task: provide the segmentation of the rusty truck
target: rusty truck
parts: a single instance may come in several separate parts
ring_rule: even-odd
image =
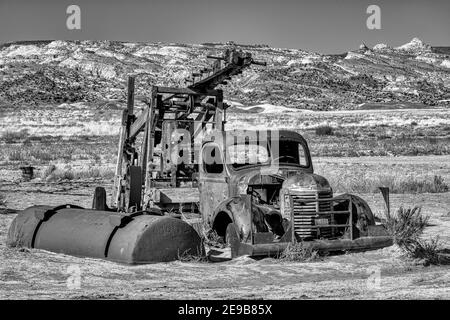
[[[226,112],[228,107],[218,86],[227,84],[230,79],[252,65],[266,65],[253,59],[252,54],[229,47],[222,55],[207,57],[214,60],[212,66],[194,73],[186,81],[188,85],[182,88],[153,86],[150,97],[140,98],[147,106],[139,113],[135,111],[135,75],[128,78],[127,108],[123,111],[113,192],[108,205],[105,188],[95,188],[92,208],[86,209],[71,205],[51,206],[34,206],[20,212],[9,229],[8,244],[14,246],[24,246],[75,255],[93,257],[133,264],[175,260],[183,253],[204,254],[205,250],[197,226],[214,231],[230,248],[232,257],[243,255],[257,256],[281,254],[289,243],[300,242],[318,251],[363,250],[385,247],[392,244],[392,239],[381,225],[376,225],[373,213],[365,201],[356,195],[346,194],[336,196],[326,178],[314,173],[313,164],[307,142],[299,133],[285,130],[226,130]]]

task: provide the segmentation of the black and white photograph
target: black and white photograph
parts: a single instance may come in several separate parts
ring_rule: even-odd
[[[0,0],[0,300],[119,300],[168,300],[167,313],[187,319],[267,317],[279,314],[278,300],[299,303],[303,300],[450,300],[450,2],[446,0],[340,0],[305,1],[301,0],[197,0],[63,1]]]

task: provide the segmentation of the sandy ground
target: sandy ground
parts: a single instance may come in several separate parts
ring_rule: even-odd
[[[398,248],[393,247],[362,253],[355,253],[325,257],[319,261],[304,263],[289,263],[270,258],[260,260],[244,257],[223,263],[193,262],[176,262],[139,266],[129,266],[95,259],[74,257],[37,250],[11,249],[5,246],[7,230],[15,214],[0,215],[0,299],[148,299],[296,299],[361,299],[365,298],[382,299],[450,299],[450,268],[446,266],[435,266],[425,267],[404,257]],[[96,182],[64,183],[60,184],[8,183],[3,182],[0,189],[6,196],[10,208],[22,209],[33,204],[52,204],[71,203],[89,207]],[[401,205],[410,206],[414,204],[423,205],[424,213],[432,215],[431,226],[427,228],[425,236],[440,235],[446,247],[450,247],[450,218],[447,214],[450,207],[450,193],[442,194],[392,195],[392,205],[394,209]],[[376,194],[364,195],[375,212],[382,212],[381,196]]]

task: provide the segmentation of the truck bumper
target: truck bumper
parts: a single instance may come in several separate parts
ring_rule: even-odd
[[[305,247],[310,249],[324,252],[349,251],[362,251],[379,249],[393,245],[393,237],[384,232],[380,232],[377,234],[372,234],[368,236],[354,239],[314,240],[301,242]],[[231,254],[232,258],[244,255],[255,256],[277,256],[283,252],[291,242],[287,241],[254,244],[242,243],[236,229],[234,229],[234,233],[232,230],[227,230],[228,239],[227,241],[231,248]],[[381,231],[381,228],[373,228],[377,229]],[[231,225],[230,229],[234,227]]]
[[[393,238],[390,236],[380,236],[378,237],[364,237],[353,240],[348,239],[332,240],[322,240],[306,241],[302,244],[307,248],[311,248],[312,250],[333,252],[331,251],[344,251],[373,250],[382,248],[393,245]],[[255,256],[275,256],[280,254],[285,250],[289,243],[290,242],[283,242],[279,243],[255,244],[254,245],[241,243],[236,247],[232,246],[232,257],[244,255]]]

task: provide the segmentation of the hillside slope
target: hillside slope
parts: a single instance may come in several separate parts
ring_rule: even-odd
[[[236,45],[240,49],[251,52],[256,58],[268,62],[268,67],[253,67],[234,79],[224,88],[226,99],[244,105],[264,104],[315,110],[354,109],[366,104],[382,104],[411,103],[430,106],[448,106],[450,102],[450,56],[445,47],[433,48],[416,38],[399,48],[391,48],[383,44],[370,48],[363,45],[358,49],[339,55],[323,55],[296,49],[271,48],[263,45]],[[210,43],[198,45],[155,43],[132,43],[105,41],[37,41],[5,44],[0,46],[0,104],[13,106],[70,103],[78,102],[99,103],[114,100],[124,101],[127,74],[136,73],[143,75],[138,82],[138,94],[149,94],[151,84],[174,86],[184,86],[184,78],[194,71],[207,66],[206,54],[216,54],[227,45]]]

